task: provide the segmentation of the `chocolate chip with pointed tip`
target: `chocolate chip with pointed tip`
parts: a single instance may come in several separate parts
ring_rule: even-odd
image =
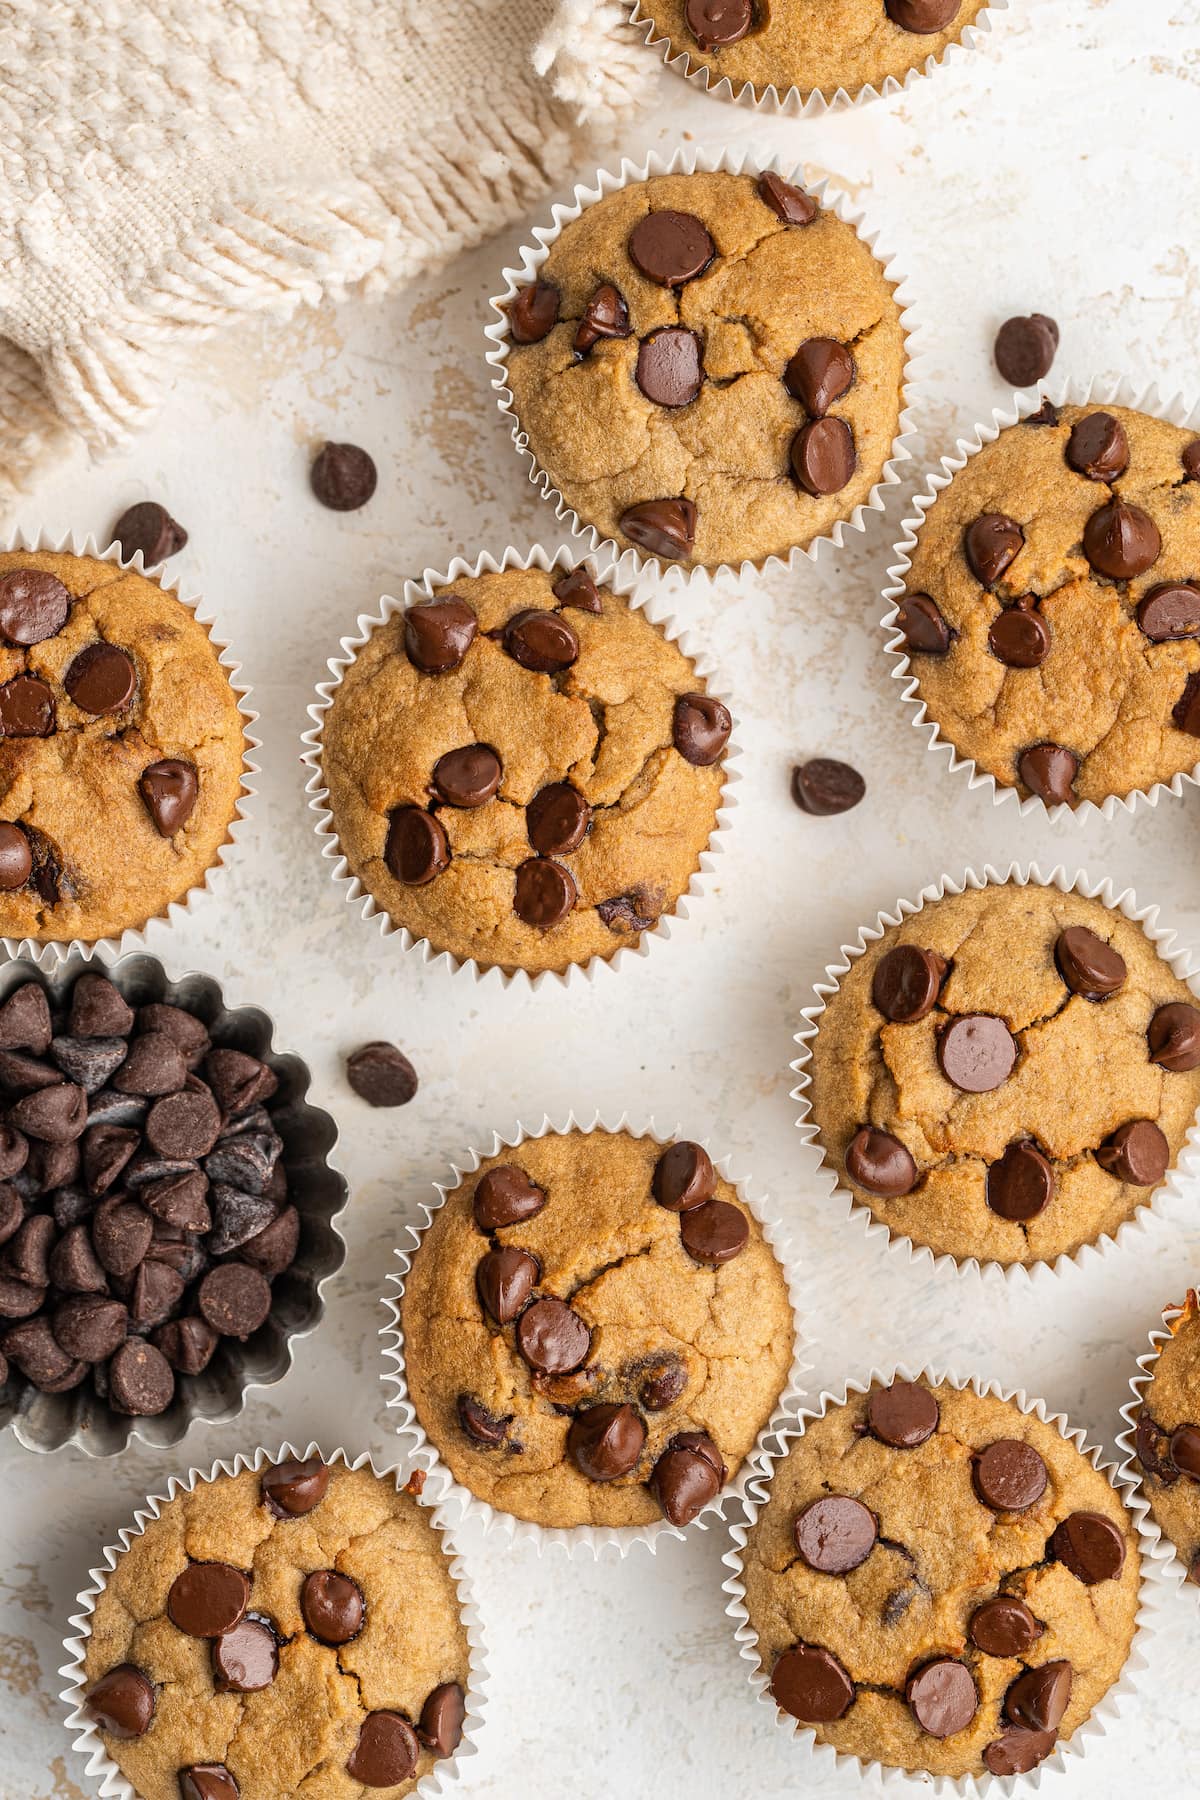
[[[195,808],[199,792],[199,778],[194,766],[180,759],[166,758],[147,765],[138,780],[139,792],[156,831],[164,838],[172,837],[187,824]]]
[[[404,643],[409,661],[422,673],[445,674],[460,666],[478,633],[478,621],[474,610],[457,596],[449,595],[438,599],[419,603],[409,608],[404,615]]]
[[[537,1215],[546,1206],[547,1194],[522,1168],[514,1164],[500,1164],[485,1172],[476,1185],[473,1197],[473,1214],[478,1230],[488,1233],[524,1222]]]
[[[329,1480],[329,1468],[318,1454],[306,1459],[286,1459],[265,1469],[259,1481],[264,1502],[276,1518],[294,1518],[309,1515],[325,1497]]]
[[[814,337],[803,342],[786,365],[783,378],[787,391],[803,405],[812,418],[824,417],[833,403],[849,390],[855,378],[856,368],[852,353],[844,344],[833,338]]]
[[[1062,1720],[1069,1702],[1073,1680],[1073,1671],[1070,1662],[1064,1659],[1057,1659],[1037,1666],[1017,1677],[1006,1692],[1004,1704],[1005,1715],[1015,1725],[1038,1731],[1055,1731]]]
[[[422,1707],[417,1729],[419,1740],[438,1757],[451,1755],[461,1741],[466,1712],[465,1697],[461,1686],[454,1681],[438,1684],[428,1695]]]
[[[600,590],[587,568],[581,564],[562,575],[553,583],[552,592],[562,606],[570,606],[593,615],[600,615],[603,609]]]
[[[639,503],[626,509],[619,519],[620,530],[631,543],[650,554],[669,560],[683,560],[690,556],[694,546],[698,514],[695,502],[683,497],[664,497]]]
[[[536,1257],[510,1244],[488,1251],[480,1260],[476,1269],[476,1288],[480,1302],[486,1313],[500,1326],[507,1325],[519,1317],[526,1306],[538,1281],[540,1270]]]
[[[674,704],[672,722],[672,736],[675,747],[688,763],[697,767],[708,767],[718,761],[725,748],[732,730],[732,720],[728,709],[720,700],[706,693],[689,693],[677,696]]]
[[[1050,630],[1039,613],[1032,608],[1018,604],[1004,609],[992,620],[988,634],[988,647],[991,654],[1007,667],[1025,670],[1040,667],[1049,654],[1051,646]]]
[[[1055,961],[1063,980],[1074,993],[1093,1001],[1103,1000],[1120,990],[1127,978],[1127,967],[1123,957],[1110,944],[1086,927],[1072,926],[1061,931],[1055,946]]]
[[[1129,448],[1127,436],[1121,422],[1108,412],[1098,411],[1086,415],[1073,424],[1064,452],[1066,462],[1076,472],[1089,479],[1107,483],[1118,479],[1128,466]]]
[[[1098,1147],[1095,1153],[1097,1163],[1120,1182],[1141,1187],[1155,1187],[1162,1181],[1170,1162],[1170,1145],[1160,1127],[1150,1119],[1126,1121]]]
[[[895,624],[902,633],[906,649],[911,653],[941,656],[947,654],[956,635],[952,630],[932,598],[923,592],[905,596],[899,604]]]
[[[508,620],[502,632],[502,641],[505,652],[523,667],[531,671],[554,675],[563,672],[574,664],[580,653],[579,639],[572,625],[557,612],[545,609],[533,608],[520,611]]]
[[[520,346],[542,341],[559,321],[560,291],[554,284],[539,279],[519,289],[509,305],[508,313],[512,339]]]
[[[84,1710],[111,1736],[120,1740],[130,1740],[144,1735],[153,1720],[156,1708],[156,1692],[147,1675],[133,1663],[122,1663],[109,1670],[88,1689]]]
[[[918,1170],[914,1159],[905,1145],[891,1134],[870,1126],[863,1126],[852,1137],[845,1154],[845,1169],[850,1180],[867,1191],[883,1197],[898,1197],[911,1191],[918,1179]]]
[[[1188,1072],[1200,1066],[1200,1010],[1185,1003],[1171,1002],[1159,1007],[1154,1014],[1147,1029],[1147,1040],[1150,1060],[1170,1072]]]
[[[773,171],[767,171],[758,177],[757,190],[760,198],[785,224],[803,226],[811,224],[818,215],[819,207],[809,194],[797,185],[788,182]]]
[[[628,306],[618,289],[612,283],[604,283],[597,287],[585,307],[573,338],[573,349],[580,354],[586,354],[600,339],[618,339],[630,335],[630,327]]]
[[[1142,507],[1114,498],[1096,510],[1086,522],[1083,533],[1083,552],[1094,571],[1113,580],[1127,581],[1145,572],[1157,559],[1161,549],[1161,535],[1154,521]]]
[[[984,587],[992,587],[1014,562],[1025,542],[1024,533],[1020,525],[1008,515],[997,512],[988,512],[980,515],[968,525],[964,534],[964,552],[971,571]]]
[[[596,1482],[608,1482],[628,1474],[636,1467],[646,1440],[646,1427],[635,1409],[627,1403],[607,1403],[588,1407],[576,1413],[567,1434],[567,1449],[575,1465],[584,1476]]]
[[[1074,785],[1080,766],[1080,758],[1067,747],[1046,741],[1034,744],[1020,753],[1017,760],[1017,776],[1033,796],[1042,800],[1046,805],[1071,804],[1075,800]]]
[[[683,1432],[675,1435],[655,1462],[649,1484],[667,1520],[676,1527],[686,1527],[717,1497],[726,1479],[726,1466],[711,1438],[703,1432]]]
[[[712,1199],[716,1193],[717,1177],[710,1157],[702,1145],[688,1140],[680,1140],[667,1147],[657,1160],[652,1179],[652,1192],[657,1203],[668,1210],[679,1213],[685,1212]]]
[[[125,510],[112,528],[112,539],[119,545],[123,561],[130,561],[140,550],[146,568],[153,568],[186,546],[188,535],[159,502],[143,501],[134,504]]]

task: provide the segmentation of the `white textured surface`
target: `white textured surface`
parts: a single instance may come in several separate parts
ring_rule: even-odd
[[[279,1042],[308,1056],[317,1098],[339,1116],[352,1191],[349,1259],[322,1330],[300,1348],[294,1373],[229,1428],[193,1431],[175,1453],[180,1467],[289,1434],[364,1447],[387,1444],[375,1333],[388,1249],[453,1155],[515,1117],[638,1105],[725,1148],[784,1204],[808,1262],[814,1390],[886,1359],[942,1362],[1036,1392],[1111,1449],[1145,1334],[1193,1273],[1194,1206],[1177,1203],[1125,1257],[1006,1295],[969,1280],[921,1280],[824,1210],[792,1124],[790,1038],[814,980],[859,923],[945,869],[1014,858],[1075,862],[1134,886],[1200,946],[1200,794],[1137,818],[1060,831],[999,813],[938,771],[904,717],[880,647],[877,598],[899,514],[818,567],[682,603],[739,697],[747,771],[719,893],[653,956],[586,990],[494,993],[399,956],[358,920],[325,879],[303,803],[297,740],[326,654],[380,591],[451,554],[552,533],[491,406],[481,357],[484,300],[521,239],[517,232],[377,310],[308,317],[290,333],[212,349],[139,450],[100,470],[74,466],[35,495],[28,516],[102,530],[133,497],[161,494],[193,534],[182,561],[235,639],[263,710],[264,792],[224,897],[152,944],[174,970],[199,964],[276,1014]],[[784,144],[890,221],[932,332],[937,401],[927,425],[935,454],[1005,396],[988,358],[993,327],[1011,311],[1050,310],[1063,326],[1059,367],[1198,389],[1195,128],[1200,12],[1194,0],[1020,0],[981,56],[880,105],[818,122],[767,122],[703,99],[664,74],[654,128],[632,135],[635,156],[679,133]],[[565,1793],[581,1799],[855,1794],[853,1774],[813,1779],[788,1738],[764,1727],[723,1614],[718,1534],[615,1565],[506,1553],[478,1559],[479,1589],[496,1671],[493,1723],[468,1791],[491,1800]],[[60,1723],[55,1672],[69,1605],[93,1557],[174,1463],[143,1452],[108,1466],[28,1454],[0,1441],[0,1792],[6,1800],[75,1800],[88,1790]],[[1189,1791],[1200,1739],[1192,1701],[1200,1601],[1188,1590],[1170,1593],[1142,1695],[1106,1745],[1046,1791],[1082,1800],[1119,1800],[1145,1781]],[[367,512],[340,518],[319,510],[304,486],[309,448],[327,434],[360,440],[379,458],[381,487]],[[395,1037],[417,1062],[423,1088],[406,1111],[372,1115],[341,1083],[340,1053],[374,1035]],[[840,820],[808,820],[788,800],[790,761],[817,752],[849,754],[870,783],[865,804]],[[562,170],[563,191],[590,169]]]

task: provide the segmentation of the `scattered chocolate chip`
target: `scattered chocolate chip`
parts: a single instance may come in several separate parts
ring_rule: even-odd
[[[28,647],[54,636],[63,628],[70,613],[71,597],[65,585],[49,572],[33,569],[15,569],[0,576],[0,635],[10,644]]]
[[[629,314],[627,304],[617,288],[606,282],[597,288],[585,306],[573,340],[573,348],[580,355],[586,354],[599,340],[622,338],[630,334]]]
[[[1161,1129],[1151,1120],[1126,1121],[1095,1152],[1097,1162],[1118,1180],[1135,1186],[1152,1187],[1160,1183],[1170,1163],[1170,1146]]]
[[[885,9],[889,18],[901,29],[912,34],[931,35],[945,30],[955,18],[960,8],[961,0],[885,0]]]
[[[1005,1022],[995,1016],[983,1014],[965,1014],[954,1019],[939,1033],[937,1051],[939,1064],[946,1079],[961,1091],[974,1093],[987,1092],[1001,1086],[1011,1073],[1018,1054],[1018,1046]]]
[[[751,0],[686,0],[684,16],[687,28],[701,50],[708,52],[737,42],[747,34],[753,21],[753,9]]]
[[[694,214],[670,209],[648,212],[633,228],[628,238],[628,253],[635,266],[650,280],[660,285],[673,288],[679,287],[703,273],[716,255],[716,247],[704,224]]]
[[[411,1061],[396,1046],[376,1040],[364,1045],[346,1058],[347,1081],[356,1094],[374,1107],[393,1107],[409,1103],[417,1092],[418,1078]]]
[[[136,685],[136,667],[130,654],[116,645],[101,641],[89,645],[77,654],[67,669],[63,679],[67,695],[82,711],[98,716],[118,711],[132,700]]]
[[[591,1334],[583,1319],[558,1297],[545,1297],[530,1304],[521,1315],[516,1330],[517,1348],[531,1368],[543,1374],[560,1375],[569,1373],[582,1365],[590,1349]]]
[[[694,545],[697,516],[696,504],[689,499],[678,497],[649,500],[627,508],[622,514],[619,522],[620,530],[633,544],[653,555],[674,561],[689,557]]]
[[[566,854],[578,848],[586,836],[591,820],[591,808],[578,791],[568,780],[543,787],[529,803],[526,809],[526,826],[530,844],[542,856],[553,856]]]
[[[935,952],[910,944],[900,944],[887,951],[876,965],[872,987],[873,1004],[889,1021],[900,1023],[913,1023],[926,1016],[936,1003],[947,968],[945,960]]]
[[[1031,1140],[1023,1139],[1009,1144],[1002,1156],[988,1167],[986,1181],[986,1203],[991,1211],[1006,1220],[1023,1223],[1039,1215],[1049,1204],[1055,1193],[1056,1179],[1053,1167],[1039,1148]]]
[[[673,409],[686,406],[698,396],[704,381],[700,342],[694,332],[682,327],[667,327],[642,340],[636,364],[635,378],[640,391],[654,404]]]
[[[1116,481],[1124,472],[1129,462],[1129,446],[1124,428],[1114,416],[1106,412],[1100,411],[1083,416],[1072,428],[1065,449],[1065,459],[1072,469],[1090,479],[1103,482]]]
[[[189,536],[160,503],[144,500],[129,507],[120,517],[112,529],[112,538],[120,547],[122,560],[129,561],[140,551],[146,568],[153,568],[186,546]]]
[[[559,613],[544,609],[525,609],[509,619],[502,633],[503,648],[510,657],[528,670],[550,674],[560,674],[575,663],[580,651],[580,643],[574,628]]]
[[[1059,422],[1059,409],[1050,401],[1046,398],[1035,411],[1025,415],[1021,423],[1025,425],[1034,427],[1043,426],[1056,426]]]
[[[757,184],[758,196],[784,223],[801,226],[810,225],[816,218],[820,209],[817,204],[802,188],[785,181],[774,172],[768,171],[759,176]]]
[[[1001,325],[995,339],[994,354],[997,367],[1003,378],[1017,388],[1031,386],[1048,374],[1058,348],[1059,332],[1056,322],[1048,316],[1037,313],[1031,315],[1011,317]]]
[[[264,1469],[260,1483],[264,1503],[277,1518],[307,1516],[323,1499],[328,1488],[329,1470],[319,1455],[305,1459],[288,1459]]]
[[[1035,1731],[1013,1726],[1003,1731],[1000,1737],[987,1745],[983,1752],[983,1761],[989,1772],[998,1776],[1010,1776],[1030,1772],[1053,1751],[1057,1742],[1057,1733],[1053,1731]]]
[[[852,765],[830,758],[815,758],[793,767],[791,785],[792,798],[800,809],[813,816],[833,816],[849,810],[860,803],[866,792],[866,781]]]
[[[593,578],[585,566],[579,565],[557,579],[551,590],[562,606],[570,606],[593,615],[600,615],[603,609],[600,592]]]
[[[749,1237],[748,1221],[740,1208],[730,1203],[713,1199],[687,1209],[681,1217],[680,1237],[683,1248],[692,1259],[704,1266],[716,1268],[735,1258],[744,1249]]]
[[[249,1693],[264,1690],[272,1684],[278,1672],[278,1644],[273,1630],[263,1621],[251,1615],[243,1618],[230,1629],[217,1636],[212,1646],[212,1660],[214,1687],[217,1692]]]
[[[535,1183],[522,1168],[514,1164],[501,1164],[487,1171],[476,1184],[473,1199],[473,1213],[477,1228],[486,1233],[527,1221],[542,1210],[548,1200],[544,1190]]]
[[[1089,1511],[1079,1511],[1071,1514],[1058,1525],[1050,1540],[1050,1554],[1086,1585],[1090,1586],[1119,1577],[1124,1565],[1126,1552],[1125,1540],[1118,1526],[1103,1514]],[[1015,1723],[1040,1724],[1036,1719],[1019,1719],[1010,1710],[1009,1715]],[[1050,1725],[1056,1725],[1058,1720],[1045,1721]]]
[[[940,1657],[929,1661],[910,1675],[906,1684],[905,1696],[910,1710],[922,1730],[934,1738],[945,1739],[967,1728],[978,1710],[979,1698],[972,1675],[966,1665],[954,1658]]]
[[[725,748],[732,730],[731,715],[723,703],[712,696],[704,693],[688,693],[677,697],[674,704],[672,732],[675,747],[687,762],[694,766],[707,767],[718,761]]]
[[[1026,1671],[1010,1685],[1005,1698],[1004,1708],[1007,1718],[1015,1725],[1038,1731],[1055,1731],[1065,1714],[1070,1697],[1073,1675],[1071,1663],[1061,1659],[1048,1662]]]
[[[560,292],[554,284],[539,280],[520,288],[509,306],[509,318],[512,337],[517,344],[525,345],[540,341],[545,338],[558,322],[560,303]]]
[[[1147,1032],[1150,1060],[1171,1072],[1188,1072],[1200,1066],[1200,1011],[1186,1003],[1173,1002],[1158,1008],[1151,1019]]]
[[[718,1495],[726,1479],[727,1469],[716,1446],[704,1432],[682,1432],[673,1437],[654,1465],[649,1484],[668,1522],[678,1527],[686,1527]]]
[[[395,879],[407,885],[427,885],[449,866],[451,858],[449,843],[445,830],[436,816],[419,807],[408,805],[397,808],[391,815],[384,853],[385,864]]]
[[[1127,969],[1124,959],[1111,945],[1087,928],[1075,926],[1063,929],[1055,945],[1055,959],[1060,974],[1071,991],[1095,1002],[1106,999],[1122,987],[1127,977]]]
[[[33,858],[28,837],[19,825],[6,821],[0,821],[0,890],[7,892],[15,891],[25,885],[33,869]]]
[[[924,592],[906,596],[900,603],[895,623],[903,636],[906,648],[913,654],[946,655],[955,636],[932,598]]]
[[[476,1286],[480,1302],[486,1312],[501,1326],[509,1324],[521,1314],[535,1287],[540,1273],[538,1262],[531,1254],[514,1246],[507,1245],[489,1251],[481,1258],[476,1270]]]
[[[318,1641],[331,1646],[339,1646],[351,1641],[362,1629],[366,1612],[364,1597],[357,1583],[350,1578],[334,1570],[327,1569],[310,1573],[303,1582],[300,1594],[300,1605],[307,1629]]]
[[[444,674],[460,666],[478,633],[478,619],[472,608],[454,595],[417,604],[406,610],[404,622],[405,649],[410,662],[423,673]]]
[[[1092,513],[1083,530],[1083,547],[1086,558],[1096,572],[1115,580],[1125,581],[1144,573],[1156,561],[1161,549],[1161,536],[1153,520],[1141,507],[1115,498]]]
[[[516,870],[513,903],[514,911],[523,923],[537,930],[546,931],[563,922],[573,909],[578,898],[578,891],[573,875],[563,864],[546,857],[533,857],[520,864]]]
[[[836,339],[818,337],[805,340],[786,365],[783,378],[787,391],[802,404],[813,420],[824,417],[833,403],[849,390],[854,380],[856,371],[854,359],[848,348]]]
[[[368,1714],[362,1725],[355,1748],[347,1762],[347,1773],[355,1780],[370,1788],[391,1787],[409,1779],[417,1769],[420,1749],[417,1737],[409,1723],[397,1712],[377,1711]]]
[[[567,1449],[576,1466],[584,1476],[593,1481],[606,1482],[624,1476],[636,1467],[646,1440],[646,1427],[634,1408],[627,1404],[602,1404],[583,1409],[574,1416],[567,1437]]]
[[[987,1655],[1009,1658],[1021,1658],[1043,1633],[1043,1628],[1028,1607],[1016,1596],[1000,1595],[976,1607],[969,1624],[969,1636],[976,1647]]]
[[[466,1435],[480,1448],[493,1449],[504,1443],[508,1436],[508,1429],[514,1419],[512,1413],[499,1416],[492,1415],[474,1395],[459,1394],[456,1405],[459,1421]]]
[[[48,684],[37,676],[21,674],[0,686],[0,735],[11,737],[47,737],[53,732],[55,723],[54,695]]]
[[[213,1269],[205,1276],[197,1294],[200,1313],[218,1334],[246,1340],[264,1323],[270,1311],[271,1291],[266,1279],[255,1269],[234,1262]]]
[[[432,779],[438,797],[446,804],[468,810],[481,807],[494,797],[500,785],[502,770],[500,758],[489,745],[475,744],[444,753],[434,765]]]
[[[1051,632],[1040,614],[1030,606],[1019,603],[1001,611],[993,620],[989,628],[988,644],[991,654],[1008,668],[1029,669],[1039,667],[1045,660],[1051,648]]]
[[[453,1682],[441,1683],[431,1691],[423,1704],[417,1729],[419,1741],[439,1758],[452,1754],[461,1740],[466,1713],[465,1698],[461,1686]]]
[[[652,1180],[652,1192],[658,1204],[671,1211],[682,1213],[710,1201],[716,1193],[716,1173],[708,1153],[700,1144],[681,1139],[667,1148],[657,1160]]]
[[[863,1125],[849,1142],[845,1158],[846,1173],[855,1184],[874,1194],[891,1198],[906,1194],[917,1184],[918,1172],[914,1158],[903,1143],[889,1133]]]
[[[1140,630],[1153,643],[1173,641],[1200,635],[1200,586],[1186,582],[1171,582],[1157,584],[1140,602],[1137,609],[1137,619]]]
[[[964,536],[964,552],[971,571],[985,587],[992,587],[1013,563],[1025,542],[1023,530],[1015,520],[1002,513],[990,512],[979,515],[966,529]]]
[[[828,416],[813,419],[799,429],[792,439],[789,456],[792,471],[800,487],[812,497],[827,496],[841,491],[851,479],[857,467],[857,458],[853,434],[849,425],[839,417]]]
[[[85,1704],[87,1712],[109,1735],[120,1740],[134,1739],[144,1734],[152,1722],[156,1707],[156,1691],[145,1673],[131,1663],[123,1663],[114,1667],[96,1681],[88,1691]]]
[[[866,1424],[872,1435],[892,1448],[913,1449],[926,1441],[936,1432],[940,1419],[938,1403],[928,1389],[918,1383],[897,1379],[887,1387],[877,1387],[872,1390],[866,1410]]]
[[[879,1530],[875,1517],[861,1501],[845,1495],[824,1495],[810,1502],[801,1510],[794,1521],[793,1534],[797,1549],[804,1562],[816,1572],[845,1575],[865,1561],[876,1543]]]
[[[177,759],[169,758],[157,761],[144,768],[138,782],[139,791],[153,825],[161,837],[171,837],[186,825],[195,807],[199,790],[198,772],[190,763]]]
[[[341,512],[359,509],[371,499],[377,484],[377,471],[374,461],[366,451],[354,444],[326,442],[313,461],[310,471],[310,485],[315,496],[325,508]]]
[[[1017,776],[1034,797],[1041,799],[1046,805],[1069,804],[1074,800],[1074,783],[1079,771],[1080,759],[1072,750],[1050,742],[1040,742],[1021,752],[1017,760]]]
[[[1010,1513],[1026,1511],[1040,1499],[1046,1488],[1048,1477],[1046,1466],[1040,1454],[1031,1446],[1019,1440],[1004,1438],[991,1443],[975,1458],[974,1487],[979,1499],[995,1512]]]

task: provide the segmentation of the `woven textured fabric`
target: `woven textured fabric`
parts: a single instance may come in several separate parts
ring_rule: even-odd
[[[0,504],[8,503],[68,433],[80,433],[96,453],[125,442],[151,415],[170,375],[196,340],[252,313],[286,314],[302,303],[382,291],[489,237],[576,170],[647,90],[653,71],[616,0],[467,0],[156,0],[0,0]]]

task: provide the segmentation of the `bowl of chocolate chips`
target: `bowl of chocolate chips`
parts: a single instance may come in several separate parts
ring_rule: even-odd
[[[226,1008],[218,982],[196,972],[172,981],[156,958],[136,953],[110,963],[71,957],[52,972],[20,957],[0,966],[0,1419],[26,1448],[49,1452],[70,1443],[95,1456],[114,1455],[134,1437],[158,1447],[176,1443],[194,1420],[225,1421],[239,1413],[248,1388],[277,1382],[290,1366],[292,1342],[315,1328],[324,1313],[322,1286],[345,1259],[336,1219],[346,1201],[346,1183],[330,1161],[337,1134],[331,1117],[306,1101],[310,1072],[298,1057],[273,1050],[271,1020],[256,1007]]]

